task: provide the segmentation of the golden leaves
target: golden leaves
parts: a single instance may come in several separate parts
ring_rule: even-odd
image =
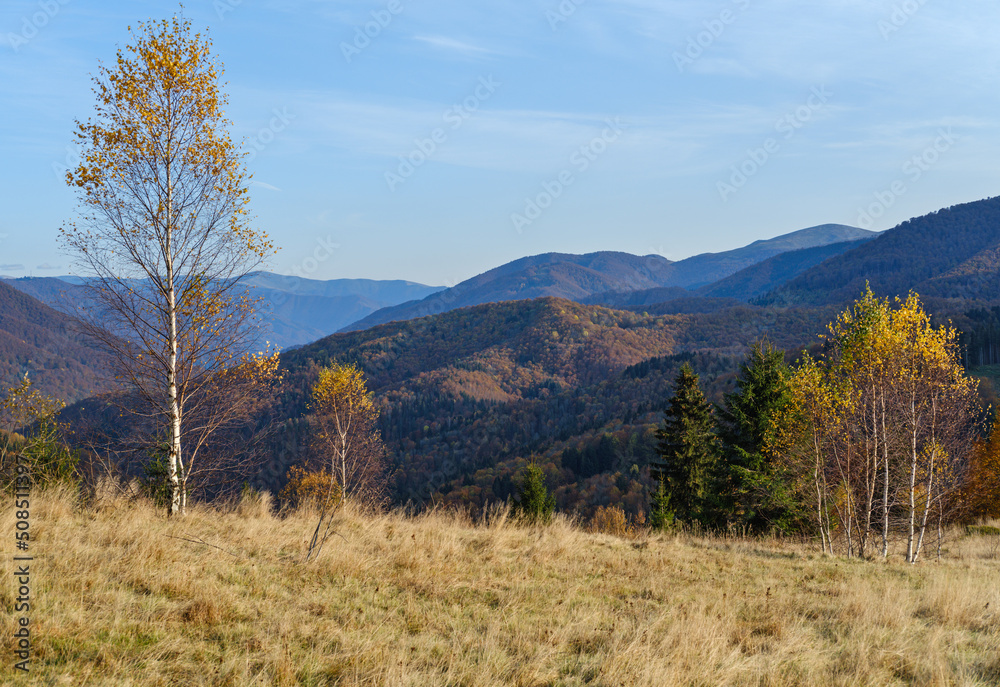
[[[336,364],[320,370],[319,378],[312,390],[312,401],[310,408],[320,413],[328,412],[339,409],[347,409],[359,412],[370,412],[375,408],[372,398],[367,389],[363,374],[355,364],[341,365]]]
[[[8,389],[0,409],[6,425],[18,428],[29,424],[41,418],[52,417],[66,406],[60,401],[42,394],[33,388],[33,384],[26,373],[20,383],[16,386]]]

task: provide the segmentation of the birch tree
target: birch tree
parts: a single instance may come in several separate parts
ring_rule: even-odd
[[[131,44],[118,51],[114,65],[101,65],[93,79],[96,104],[93,118],[77,123],[76,137],[82,150],[80,164],[65,177],[78,196],[79,216],[62,228],[62,239],[90,293],[80,308],[85,330],[111,352],[117,380],[145,402],[129,409],[157,419],[169,438],[168,462],[171,491],[170,514],[183,513],[192,461],[211,433],[233,419],[232,413],[212,398],[221,383],[269,378],[277,367],[274,355],[256,356],[259,324],[242,278],[262,264],[274,248],[265,234],[252,228],[247,217],[248,177],[239,151],[226,132],[231,123],[223,116],[227,98],[218,86],[223,67],[210,53],[211,42],[191,30],[190,20],[176,18],[139,24],[131,33]],[[200,421],[186,428],[188,413],[197,413]],[[196,449],[187,456],[183,448],[187,439]]]
[[[934,327],[915,293],[891,306],[888,300],[878,300],[869,290],[829,327],[829,349],[822,360],[805,359],[792,378],[794,422],[788,422],[798,437],[783,437],[787,456],[804,471],[810,462],[816,494],[817,520],[825,550],[833,551],[835,534],[842,537],[847,556],[866,556],[873,537],[881,537],[880,555],[887,558],[891,536],[900,534],[906,541],[905,559],[912,564],[918,560],[930,525],[937,524],[939,543],[946,513],[959,499],[972,451],[978,405],[975,381],[966,376],[961,365],[957,331],[947,326]]]
[[[318,380],[313,388],[310,408],[317,425],[313,448],[320,460],[327,465],[343,499],[368,501],[378,497],[381,489],[384,449],[376,424],[379,413],[367,388],[363,374],[357,366],[333,364],[320,370]]]
[[[318,379],[313,387],[309,409],[313,414],[317,427],[313,444],[314,453],[323,464],[322,469],[329,468],[330,479],[326,493],[320,506],[320,516],[308,549],[306,560],[317,558],[329,533],[332,508],[341,502],[352,501],[370,504],[380,499],[384,484],[384,448],[377,426],[378,411],[368,390],[361,370],[355,365],[333,364],[320,370]],[[326,528],[321,534],[325,520]]]

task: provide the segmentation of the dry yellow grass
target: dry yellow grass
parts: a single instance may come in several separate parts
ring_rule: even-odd
[[[318,564],[299,565],[313,522],[308,512],[277,519],[252,502],[226,513],[196,506],[185,520],[168,521],[147,504],[108,500],[95,509],[78,508],[67,495],[50,493],[33,497],[33,662],[26,683],[89,685],[840,685],[1000,685],[1000,546],[995,535],[952,540],[944,559],[911,566],[824,558],[805,544],[656,535],[628,539],[589,533],[559,518],[549,528],[520,528],[498,515],[491,524],[474,526],[463,516],[438,512],[413,518],[397,513],[376,516],[342,513]],[[14,586],[2,584],[2,677],[11,682]],[[6,560],[13,557],[14,514],[10,502],[0,517]],[[170,537],[200,538],[228,552]]]

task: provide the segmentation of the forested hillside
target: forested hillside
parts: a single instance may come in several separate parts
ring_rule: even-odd
[[[102,353],[86,344],[73,329],[69,318],[0,280],[0,385],[5,389],[13,386],[27,373],[39,392],[59,399],[73,401],[93,395],[99,388],[98,370],[103,359]]]
[[[588,510],[597,505],[623,501],[640,510],[648,488],[645,469],[651,454],[651,432],[671,391],[670,383],[683,362],[691,362],[703,377],[712,398],[719,400],[749,344],[765,335],[786,349],[811,341],[827,322],[819,311],[733,307],[706,314],[653,316],[547,298],[485,305],[353,333],[335,335],[282,356],[288,374],[274,419],[286,423],[271,462],[259,478],[262,484],[280,484],[291,464],[300,460],[308,442],[308,425],[300,420],[306,412],[307,391],[319,366],[334,362],[358,362],[381,408],[380,426],[393,464],[392,496],[395,501],[468,503],[475,507],[512,494],[514,474],[530,459],[539,460],[557,491],[560,508]]]
[[[905,295],[911,288],[926,298],[951,299],[997,299],[1000,292],[1000,197],[955,206],[909,220],[850,251],[828,260],[805,272],[763,298],[765,303],[811,305],[845,303],[862,291],[867,281],[876,295]]]
[[[780,286],[809,269],[829,259],[856,248],[872,238],[868,238],[785,252],[742,270],[732,275],[697,290],[698,295],[705,297],[724,297],[748,301],[764,294]]]

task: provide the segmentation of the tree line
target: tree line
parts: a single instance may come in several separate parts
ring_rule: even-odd
[[[940,545],[944,526],[961,519],[1000,515],[1000,474],[996,469],[999,438],[988,434],[975,379],[966,375],[957,329],[944,325],[935,327],[915,293],[904,299],[878,299],[869,289],[829,326],[820,355],[803,354],[794,367],[786,364],[783,353],[759,341],[739,369],[736,391],[727,394],[720,409],[708,403],[690,366],[683,367],[675,381],[675,390],[658,431],[659,455],[651,469],[656,485],[650,502],[650,521],[659,528],[679,523],[707,528],[739,527],[754,532],[806,533],[816,535],[823,551],[851,556],[888,556],[895,541],[905,545],[905,560],[914,563],[932,538]]]

